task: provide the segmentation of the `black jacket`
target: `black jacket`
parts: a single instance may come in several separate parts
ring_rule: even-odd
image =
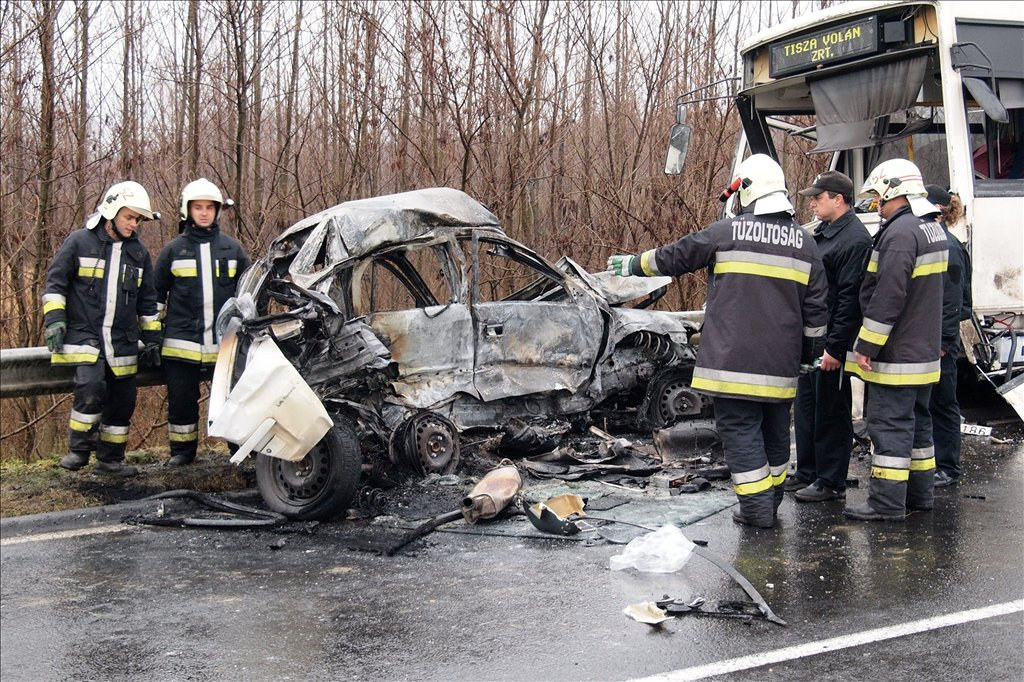
[[[216,362],[219,340],[216,336],[215,321],[222,306],[235,293],[238,279],[251,262],[238,241],[223,234],[215,224],[209,231],[187,225],[182,233],[163,248],[157,260],[155,282],[157,297],[164,316],[164,338],[162,356],[202,364],[212,364]]]
[[[160,339],[160,328],[150,255],[142,243],[135,235],[128,239],[113,242],[105,230],[105,220],[98,213],[89,217],[84,227],[71,233],[59,249],[49,268],[42,298],[45,324],[65,322],[67,327],[63,348],[50,356],[52,363],[71,365],[93,364],[102,356],[116,376],[131,376],[137,372],[138,342],[155,343]]]
[[[872,371],[865,371],[859,367],[852,352],[847,355],[846,368],[868,382],[896,386],[920,386],[936,383],[940,375],[940,345],[943,297],[943,276],[948,266],[948,244],[945,231],[931,217],[919,218],[906,206],[882,223],[874,238],[874,245],[860,294],[863,322],[853,349],[872,359]]]
[[[809,353],[812,340],[825,335],[827,318],[826,299],[827,283],[814,240],[786,213],[767,215],[744,214],[715,222],[703,230],[662,247],[644,253],[633,261],[633,275],[677,275],[711,267],[715,283],[709,290],[704,324],[691,387],[706,394],[764,402],[782,402],[794,399],[802,352]]]
[[[971,317],[971,298],[969,258],[964,247],[946,228],[944,224],[940,223],[947,237],[949,255],[948,267],[943,280],[943,307],[941,341],[941,350],[947,354],[956,357],[960,348],[960,321]]]
[[[852,208],[832,222],[822,222],[813,233],[825,271],[828,283],[827,303],[829,318],[827,332],[824,341],[824,349],[835,359],[843,361],[855,338],[861,322],[861,312],[858,296],[873,242],[870,235]]]

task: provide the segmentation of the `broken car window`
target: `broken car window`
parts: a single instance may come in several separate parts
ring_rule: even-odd
[[[360,314],[421,308],[447,303],[453,301],[452,288],[442,264],[443,246],[424,246],[419,248],[399,249],[386,252],[359,266],[360,274],[356,310]]]
[[[569,296],[561,280],[537,268],[529,256],[516,250],[512,245],[480,238],[477,258],[473,259],[471,239],[463,239],[460,243],[470,271],[470,282],[472,278],[474,264],[478,265],[477,302],[518,301],[552,301],[565,299]]]

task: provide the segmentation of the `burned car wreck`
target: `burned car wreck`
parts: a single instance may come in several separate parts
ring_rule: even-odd
[[[567,257],[553,264],[505,234],[493,213],[460,190],[435,188],[342,203],[296,223],[273,242],[268,253],[244,274],[236,296],[221,313],[218,325],[222,340],[210,398],[210,432],[239,446],[233,462],[255,453],[258,487],[268,507],[295,519],[327,518],[345,510],[357,491],[365,457],[373,457],[421,474],[452,472],[459,463],[459,433],[474,429],[500,429],[513,422],[538,423],[558,419],[585,425],[595,421],[645,431],[708,413],[709,401],[688,387],[694,359],[691,337],[697,330],[698,315],[648,310],[665,292],[670,278],[614,278],[605,273],[589,273]]]

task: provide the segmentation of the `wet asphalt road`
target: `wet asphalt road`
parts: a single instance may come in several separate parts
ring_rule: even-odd
[[[608,571],[608,559],[622,548],[601,542],[439,532],[412,546],[409,553],[391,558],[349,549],[354,538],[395,531],[351,523],[323,524],[312,533],[245,532],[127,526],[91,535],[52,537],[33,534],[57,529],[49,524],[4,523],[0,562],[0,675],[4,681],[86,679],[137,680],[274,680],[387,679],[616,680],[649,676],[838,637],[847,644],[856,633],[1010,602],[1007,614],[757,666],[757,658],[722,679],[751,680],[895,679],[1020,680],[1024,669],[1024,493],[1024,433],[1019,425],[997,427],[997,435],[1014,439],[1008,446],[969,441],[962,484],[938,492],[933,513],[912,513],[905,524],[865,524],[843,520],[840,502],[802,506],[786,500],[776,530],[756,530],[733,525],[729,508],[683,529],[689,538],[708,540],[709,548],[735,565],[789,624],[785,628],[761,621],[682,617],[652,629],[621,614],[625,605],[665,595],[741,600],[745,595],[717,568],[695,556],[677,574]],[[859,461],[851,471],[866,481],[866,465]],[[855,502],[867,494],[863,488],[849,492]]]

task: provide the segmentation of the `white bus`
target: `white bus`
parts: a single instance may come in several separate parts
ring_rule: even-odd
[[[921,168],[926,183],[939,185],[958,194],[966,209],[965,220],[951,230],[967,245],[973,261],[973,298],[978,338],[972,344],[979,370],[1007,393],[1024,381],[1024,98],[1024,23],[1020,2],[900,2],[879,0],[845,3],[782,23],[753,37],[741,46],[742,71],[734,97],[742,125],[733,168],[751,153],[765,153],[779,160],[789,175],[794,169],[837,169],[849,175],[859,189],[870,169],[883,160],[907,157]],[[714,98],[714,93],[705,88],[678,98],[666,173],[680,173],[690,132],[686,120],[688,104]],[[877,214],[860,215],[871,232],[877,228]]]

